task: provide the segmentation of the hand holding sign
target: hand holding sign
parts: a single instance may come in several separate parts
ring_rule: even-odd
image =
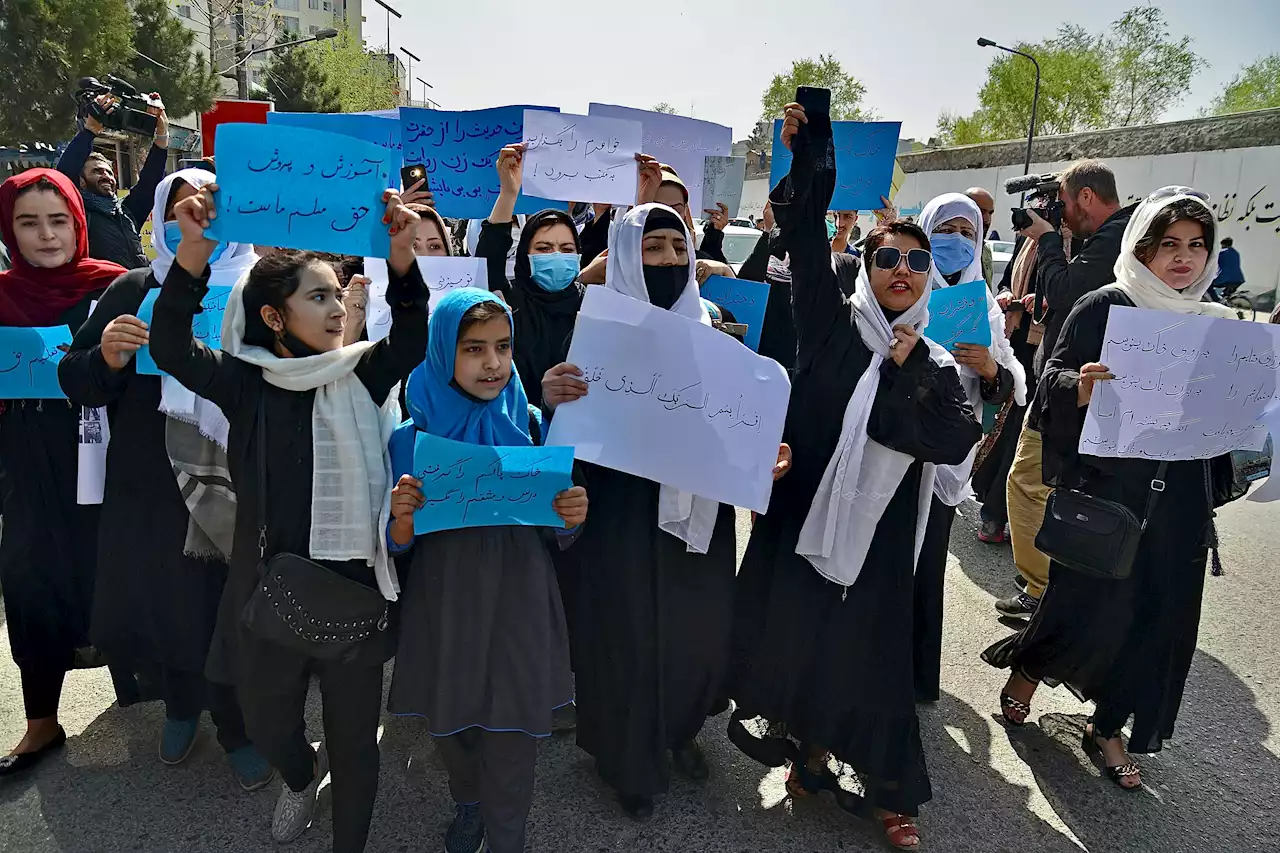
[[[110,322],[106,327],[101,338],[101,350],[103,358],[111,370],[118,372],[124,369],[137,351],[149,342],[148,325],[134,315],[121,315]]]

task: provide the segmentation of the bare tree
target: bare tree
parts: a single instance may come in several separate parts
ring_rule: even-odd
[[[283,29],[282,20],[274,11],[272,0],[192,0],[189,4],[192,20],[196,21],[207,39],[210,67],[216,74],[234,68],[242,89],[247,89],[246,55],[248,51],[274,44]]]

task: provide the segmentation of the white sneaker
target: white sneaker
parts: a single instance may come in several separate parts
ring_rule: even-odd
[[[294,792],[285,784],[275,807],[272,824],[272,837],[277,842],[292,842],[310,826],[315,809],[319,787],[329,771],[327,755],[323,747],[317,751],[317,763],[318,769],[315,779],[301,792]]]

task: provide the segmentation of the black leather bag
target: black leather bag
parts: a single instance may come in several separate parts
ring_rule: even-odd
[[[378,590],[350,579],[316,562],[293,553],[277,553],[267,560],[266,485],[266,440],[265,403],[259,401],[257,466],[258,472],[259,584],[241,614],[242,623],[253,633],[261,638],[320,660],[343,660],[353,658],[360,643],[387,631],[390,606]]]
[[[1139,518],[1123,504],[1069,489],[1057,488],[1049,496],[1043,523],[1034,541],[1037,549],[1065,568],[1102,579],[1123,580],[1130,576],[1140,540],[1159,494],[1165,490],[1164,478],[1168,463],[1162,462],[1152,480],[1143,519]]]

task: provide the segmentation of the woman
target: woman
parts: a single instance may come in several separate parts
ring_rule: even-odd
[[[1009,725],[1023,725],[1039,682],[1064,683],[1080,698],[1097,704],[1082,741],[1087,752],[1101,752],[1107,776],[1127,791],[1142,787],[1140,769],[1125,751],[1120,729],[1133,717],[1130,752],[1156,753],[1172,735],[1186,677],[1195,651],[1208,543],[1216,541],[1212,527],[1213,508],[1238,497],[1229,454],[1207,461],[1170,461],[1164,477],[1165,486],[1148,517],[1145,509],[1158,466],[1154,460],[1091,457],[1076,453],[1086,410],[1096,383],[1114,378],[1099,361],[1110,308],[1115,305],[1229,318],[1235,315],[1221,304],[1200,301],[1212,283],[1216,268],[1215,220],[1204,195],[1182,187],[1167,187],[1153,193],[1137,208],[1125,232],[1114,283],[1083,297],[1072,310],[1041,378],[1037,413],[1044,444],[1044,476],[1048,484],[1118,501],[1147,521],[1130,577],[1124,580],[1096,579],[1052,562],[1048,587],[1027,628],[989,647],[982,656],[991,665],[1013,671],[1000,695],[1001,714]]]
[[[57,712],[65,673],[75,665],[76,649],[87,646],[96,559],[97,508],[77,505],[77,458],[79,408],[61,400],[14,400],[0,402],[0,483],[5,534],[0,540],[0,573],[11,652],[20,672],[27,722],[26,734],[7,756],[0,758],[0,777],[30,770],[66,742],[66,733],[58,723]],[[65,175],[51,169],[30,169],[0,184],[0,232],[13,267],[0,274],[0,327],[45,327],[66,325],[74,332],[87,317],[90,303],[125,269],[114,263],[87,259],[87,225],[81,194]]]
[[[427,344],[426,293],[411,247],[419,219],[391,189],[383,195],[391,238],[389,299],[393,325],[386,340],[343,345],[345,314],[334,268],[310,253],[287,251],[258,262],[231,293],[223,323],[222,351],[211,350],[192,337],[192,319],[206,291],[207,263],[218,245],[202,236],[216,212],[211,184],[174,208],[182,238],[154,308],[149,341],[156,364],[193,392],[215,403],[229,419],[228,462],[237,497],[234,543],[207,667],[211,680],[236,686],[250,738],[285,780],[271,828],[276,841],[295,839],[310,824],[320,783],[332,766],[334,853],[357,853],[365,848],[378,781],[377,727],[381,706],[382,666],[394,651],[393,629],[385,623],[334,661],[275,642],[247,627],[241,618],[259,586],[259,560],[290,553],[314,561],[343,583],[364,585],[394,602],[398,586],[386,554],[385,534],[392,485],[385,445],[400,417],[392,390],[420,360]],[[302,714],[312,673],[321,681],[326,746],[317,754],[307,742]],[[298,606],[315,609],[304,594]]]
[[[129,660],[159,677],[167,712],[158,747],[162,763],[181,764],[195,747],[202,709],[208,708],[237,779],[246,792],[266,786],[273,770],[249,743],[233,687],[207,683],[203,673],[223,587],[235,506],[225,467],[226,420],[216,406],[197,399],[172,378],[136,374],[134,357],[147,328],[138,316],[143,299],[166,278],[181,238],[173,207],[216,179],[212,173],[192,168],[169,175],[156,189],[151,220],[163,226],[151,267],[133,270],[120,277],[104,294],[59,367],[59,380],[72,401],[86,407],[107,407],[113,439],[108,448],[91,638],[109,657]],[[230,286],[258,260],[251,245],[227,244],[217,247],[210,265],[209,286]],[[174,472],[202,478],[212,466],[223,473],[188,491],[193,505],[189,510]],[[181,417],[170,430],[161,399]]]
[[[412,419],[398,428],[390,443],[394,472],[399,475],[389,533],[393,549],[409,551],[400,639],[388,707],[393,714],[424,716],[448,771],[457,813],[444,842],[449,853],[474,853],[486,841],[492,853],[523,853],[526,821],[532,799],[538,739],[551,735],[553,709],[570,704],[573,695],[567,629],[547,545],[556,544],[554,530],[518,525],[460,528],[414,536],[414,513],[423,507],[422,482],[411,475],[415,438],[420,432],[468,444],[526,448],[542,444],[541,411],[529,406],[512,359],[512,311],[488,291],[465,288],[448,292],[431,313],[428,359],[411,373],[406,394]],[[586,490],[575,486],[558,494],[552,505],[569,528],[581,524],[586,516]]]
[[[916,693],[918,701],[937,701],[940,696],[940,678],[945,570],[950,534],[956,506],[973,494],[968,483],[977,448],[975,443],[966,459],[957,465],[942,465],[937,468],[927,527],[916,572],[915,593],[914,648]],[[918,221],[933,246],[933,266],[930,273],[930,291],[983,279],[981,255],[983,229],[980,209],[972,199],[958,192],[937,196],[925,206]],[[999,405],[1011,396],[1022,406],[1027,401],[1025,372],[1004,335],[1004,314],[987,287],[983,286],[992,345],[954,344],[951,350],[970,406],[978,419],[984,403]]]
[[[882,821],[889,842],[910,849],[920,842],[913,818],[931,795],[914,703],[911,648],[913,570],[926,515],[934,466],[961,462],[980,433],[950,355],[920,336],[928,316],[929,239],[916,225],[899,220],[876,226],[865,242],[866,269],[852,255],[832,255],[824,222],[835,184],[834,158],[823,158],[823,140],[796,135],[806,121],[802,107],[789,105],[781,139],[795,153],[791,173],[771,194],[772,207],[789,250],[799,351],[784,437],[792,449],[795,470],[777,484],[768,510],[755,524],[737,582],[729,694],[739,706],[730,724],[730,738],[748,755],[772,767],[792,763],[787,789],[798,796],[828,788],[842,807],[860,813],[864,799]],[[861,780],[864,797],[849,794],[830,765],[832,759],[853,769]]]
[[[408,203],[407,207],[421,217],[415,232],[413,247],[416,256],[430,256],[439,257],[452,255],[451,235],[441,216],[431,205],[420,203]]]

